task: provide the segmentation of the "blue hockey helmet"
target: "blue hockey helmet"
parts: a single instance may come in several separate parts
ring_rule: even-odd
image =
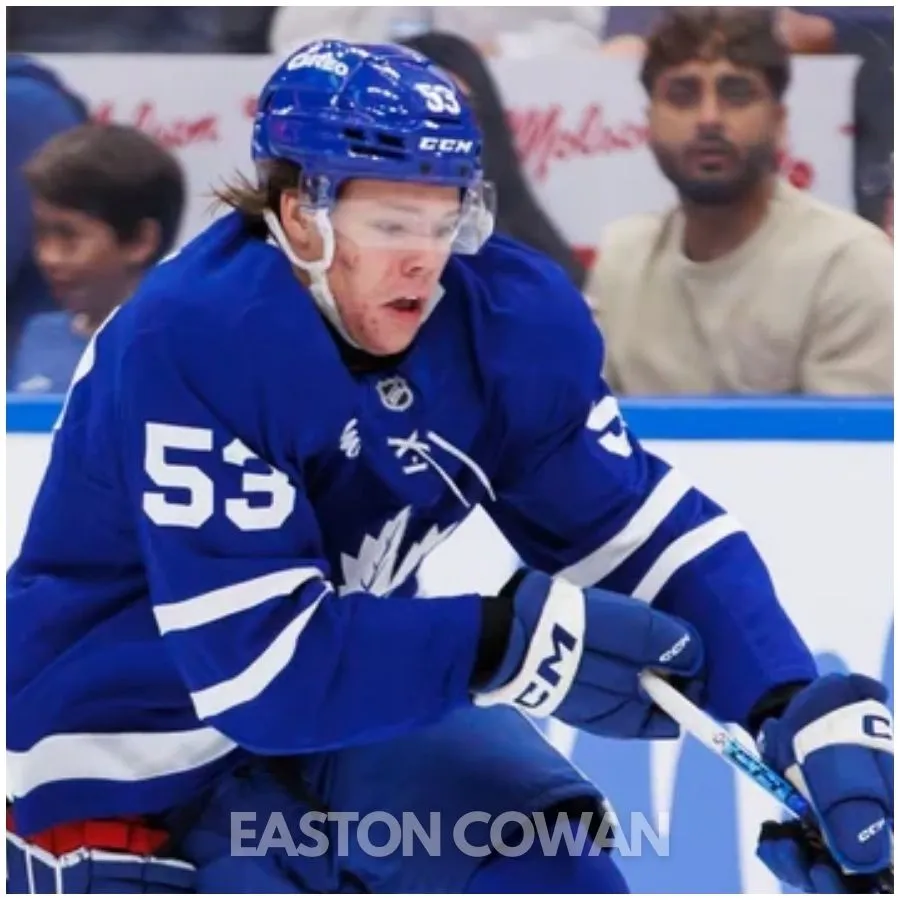
[[[263,213],[271,235],[294,266],[309,273],[309,291],[322,312],[348,343],[354,343],[345,327],[326,277],[335,253],[335,232],[331,214],[342,185],[352,179],[403,181],[458,188],[460,192],[460,209],[442,242],[451,253],[477,253],[494,229],[494,188],[483,179],[482,136],[469,103],[456,84],[425,57],[412,50],[394,45],[356,45],[328,39],[303,46],[278,68],[260,93],[253,130],[252,156],[258,167],[277,160],[292,162],[300,169],[301,203],[314,220],[322,238],[322,258],[311,262],[295,254],[274,209]],[[440,287],[426,306],[424,317],[430,316],[442,294]],[[403,237],[403,250],[416,245],[416,235]],[[424,239],[433,247],[433,234]]]
[[[467,98],[450,78],[418,52],[395,45],[361,45],[326,39],[303,46],[278,68],[260,93],[253,131],[252,156],[257,164],[272,160],[286,160],[300,166],[305,197],[315,209],[330,208],[342,183],[355,178],[406,181],[461,188],[463,203],[461,221],[453,251],[475,253],[493,229],[494,189],[483,178],[481,133]]]

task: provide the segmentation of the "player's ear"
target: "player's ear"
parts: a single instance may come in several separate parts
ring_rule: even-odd
[[[304,210],[297,190],[282,191],[280,198],[280,218],[284,232],[296,253],[303,258],[314,259],[320,254],[321,240],[313,218]]]

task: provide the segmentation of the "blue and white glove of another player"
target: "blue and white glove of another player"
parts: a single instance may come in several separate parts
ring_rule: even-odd
[[[537,717],[552,715],[576,728],[599,735],[620,738],[675,738],[680,727],[648,698],[639,686],[638,676],[647,666],[670,674],[681,691],[696,699],[702,687],[703,652],[699,636],[687,623],[655,610],[640,600],[598,589],[582,589],[537,571],[521,570],[500,593],[512,603],[512,625],[502,662],[487,684],[480,685],[473,701],[479,705],[509,704]]]
[[[763,759],[793,784],[809,800],[821,832],[821,838],[801,822],[764,823],[757,854],[778,878],[802,891],[816,893],[878,892],[876,876],[892,866],[893,796],[893,761],[892,716],[885,704],[888,692],[880,683],[860,675],[831,674],[818,679],[795,695],[779,718],[764,722],[757,741]]]

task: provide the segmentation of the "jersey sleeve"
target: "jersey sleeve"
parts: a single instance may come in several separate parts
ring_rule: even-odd
[[[708,710],[725,720],[744,723],[754,704],[774,687],[815,677],[813,659],[778,601],[768,570],[739,522],[664,461],[646,450],[625,425],[616,399],[601,376],[603,347],[585,304],[579,303],[552,339],[545,337],[547,365],[533,367],[506,390],[507,417],[511,423],[507,465],[498,485],[496,503],[487,510],[527,564],[566,578],[579,586],[599,586],[644,600],[695,625],[704,643],[708,677]]]
[[[182,676],[197,716],[252,752],[269,755],[308,752],[384,738],[422,726],[471,701],[468,688],[480,631],[480,597],[462,596],[427,602],[357,593],[339,596],[331,583],[315,512],[304,490],[302,458],[303,435],[315,429],[314,421],[304,421],[302,396],[293,384],[272,384],[258,374],[266,369],[250,325],[232,345],[182,324],[176,341],[169,329],[139,334],[121,360],[118,413],[124,474],[136,513],[136,527],[148,576],[153,615],[166,648]]]

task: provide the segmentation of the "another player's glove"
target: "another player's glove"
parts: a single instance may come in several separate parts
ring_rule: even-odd
[[[670,738],[678,736],[679,726],[650,700],[639,686],[638,674],[648,667],[671,674],[681,690],[696,700],[700,695],[703,654],[700,638],[689,625],[632,598],[598,589],[582,589],[539,572],[522,569],[502,591],[500,599],[512,604],[512,622],[501,664],[486,683],[477,686],[474,699],[477,705],[510,704],[534,716],[553,716],[584,731],[615,738]]]
[[[884,704],[888,693],[881,684],[864,676],[832,674],[818,679],[795,695],[779,718],[764,722],[757,742],[763,759],[791,782],[809,800],[821,831],[821,838],[800,822],[764,823],[757,854],[778,878],[802,891],[816,893],[875,892],[875,875],[889,869],[892,859],[893,801],[893,764],[892,715]]]

